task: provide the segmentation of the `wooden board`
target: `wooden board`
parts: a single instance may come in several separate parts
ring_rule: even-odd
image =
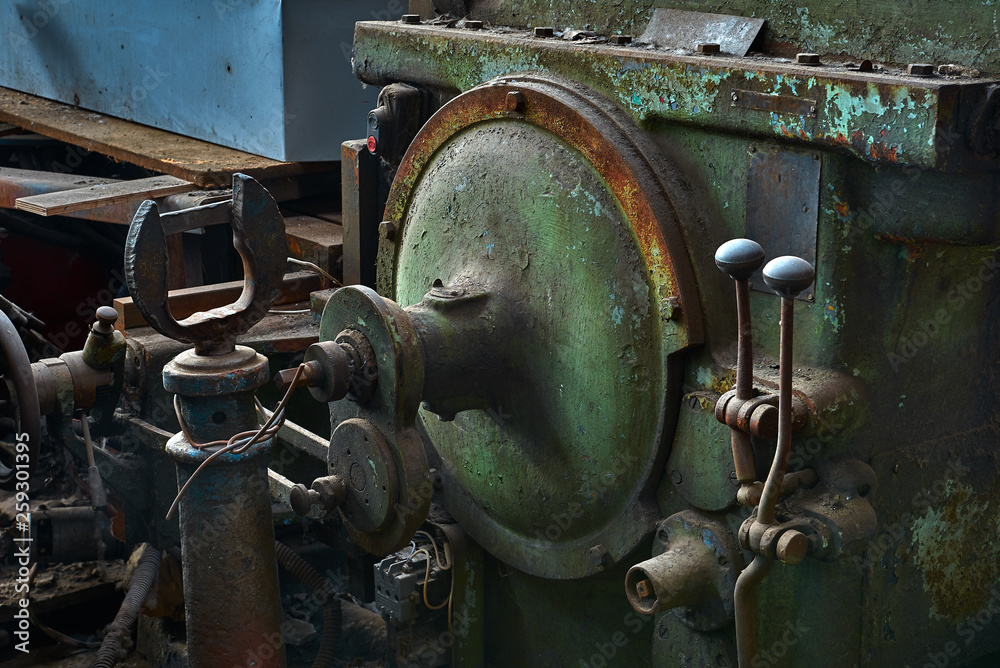
[[[243,288],[243,280],[224,283],[169,291],[168,303],[170,311],[175,319],[179,320],[201,311],[205,311],[234,302],[239,298]],[[275,301],[275,305],[296,303],[308,300],[311,292],[321,289],[324,285],[322,277],[313,272],[296,272],[285,275],[281,293]],[[118,312],[119,316],[115,327],[122,331],[133,328],[148,326],[131,297],[113,299],[113,306]]]
[[[143,201],[194,190],[194,185],[189,181],[171,176],[158,176],[108,184],[101,184],[20,198],[15,201],[15,208],[44,216],[50,216],[113,205]]]
[[[230,185],[234,173],[241,172],[259,179],[277,177],[331,169],[331,163],[284,163],[146,126],[0,87],[0,123],[7,123],[130,163],[192,182],[201,187]]]

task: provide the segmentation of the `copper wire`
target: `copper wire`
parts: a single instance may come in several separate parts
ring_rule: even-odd
[[[191,483],[208,464],[219,456],[229,453],[240,454],[262,440],[274,437],[283,425],[285,418],[285,407],[304,370],[304,364],[299,364],[286,392],[270,416],[261,427],[255,430],[249,430],[237,433],[227,440],[218,440],[205,443],[198,443],[192,437],[181,415],[178,395],[174,394],[174,408],[182,433],[189,444],[196,449],[204,449],[221,446],[221,449],[214,452],[199,465],[178,492],[166,515],[166,519],[170,519],[178,507],[181,499]],[[258,408],[263,408],[259,401],[255,398]]]

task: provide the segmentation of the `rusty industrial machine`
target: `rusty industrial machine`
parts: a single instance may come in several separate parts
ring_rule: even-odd
[[[25,501],[45,484],[33,468],[47,453],[66,452],[88,502],[77,508],[31,509],[35,561],[106,559],[142,548],[129,595],[100,652],[112,666],[137,620],[136,655],[155,666],[377,665],[415,667],[897,667],[994,666],[1000,658],[1000,379],[1000,271],[1000,51],[993,3],[799,3],[529,3],[418,0],[398,20],[357,22],[351,63],[361,82],[382,88],[363,137],[342,144],[339,185],[343,227],[341,275],[287,274],[290,253],[275,182],[237,173],[222,197],[186,208],[148,200],[135,210],[123,248],[127,299],[98,312],[82,350],[32,361],[21,342],[33,316],[11,305],[0,319],[5,420],[12,435],[0,479]],[[229,226],[242,285],[217,302],[178,306],[169,289],[175,236]],[[303,618],[321,626],[307,657],[287,640]],[[306,614],[293,609],[279,563],[310,590]],[[12,615],[11,647],[23,628]],[[125,307],[144,327],[127,327]]]

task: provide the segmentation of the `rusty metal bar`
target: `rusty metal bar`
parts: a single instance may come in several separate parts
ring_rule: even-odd
[[[776,449],[771,468],[762,493],[757,519],[758,523],[769,524],[774,523],[774,511],[790,455],[791,421],[793,322],[794,298],[782,297],[781,307],[779,369],[779,396],[778,437]]]

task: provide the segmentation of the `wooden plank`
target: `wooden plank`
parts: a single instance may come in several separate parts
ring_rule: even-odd
[[[239,298],[243,288],[243,280],[170,291],[168,299],[169,308],[175,319],[181,320],[197,312],[205,311],[234,302]],[[275,301],[275,305],[308,301],[310,292],[322,289],[321,277],[313,272],[296,272],[285,275],[281,293]],[[113,306],[120,314],[115,327],[121,331],[148,325],[130,297],[114,299]]]
[[[189,181],[201,187],[230,185],[234,173],[241,172],[259,179],[294,175],[331,169],[331,162],[303,163],[285,163],[86,110],[0,87],[0,123],[7,123],[81,147],[85,151],[93,151],[155,171]]]
[[[167,175],[108,184],[103,184],[19,198],[15,201],[15,208],[43,216],[51,216],[125,203],[139,202],[194,190],[195,186],[190,181]]]
[[[0,137],[11,135],[20,134],[24,133],[24,130],[20,127],[12,124],[6,123],[0,123]]]

